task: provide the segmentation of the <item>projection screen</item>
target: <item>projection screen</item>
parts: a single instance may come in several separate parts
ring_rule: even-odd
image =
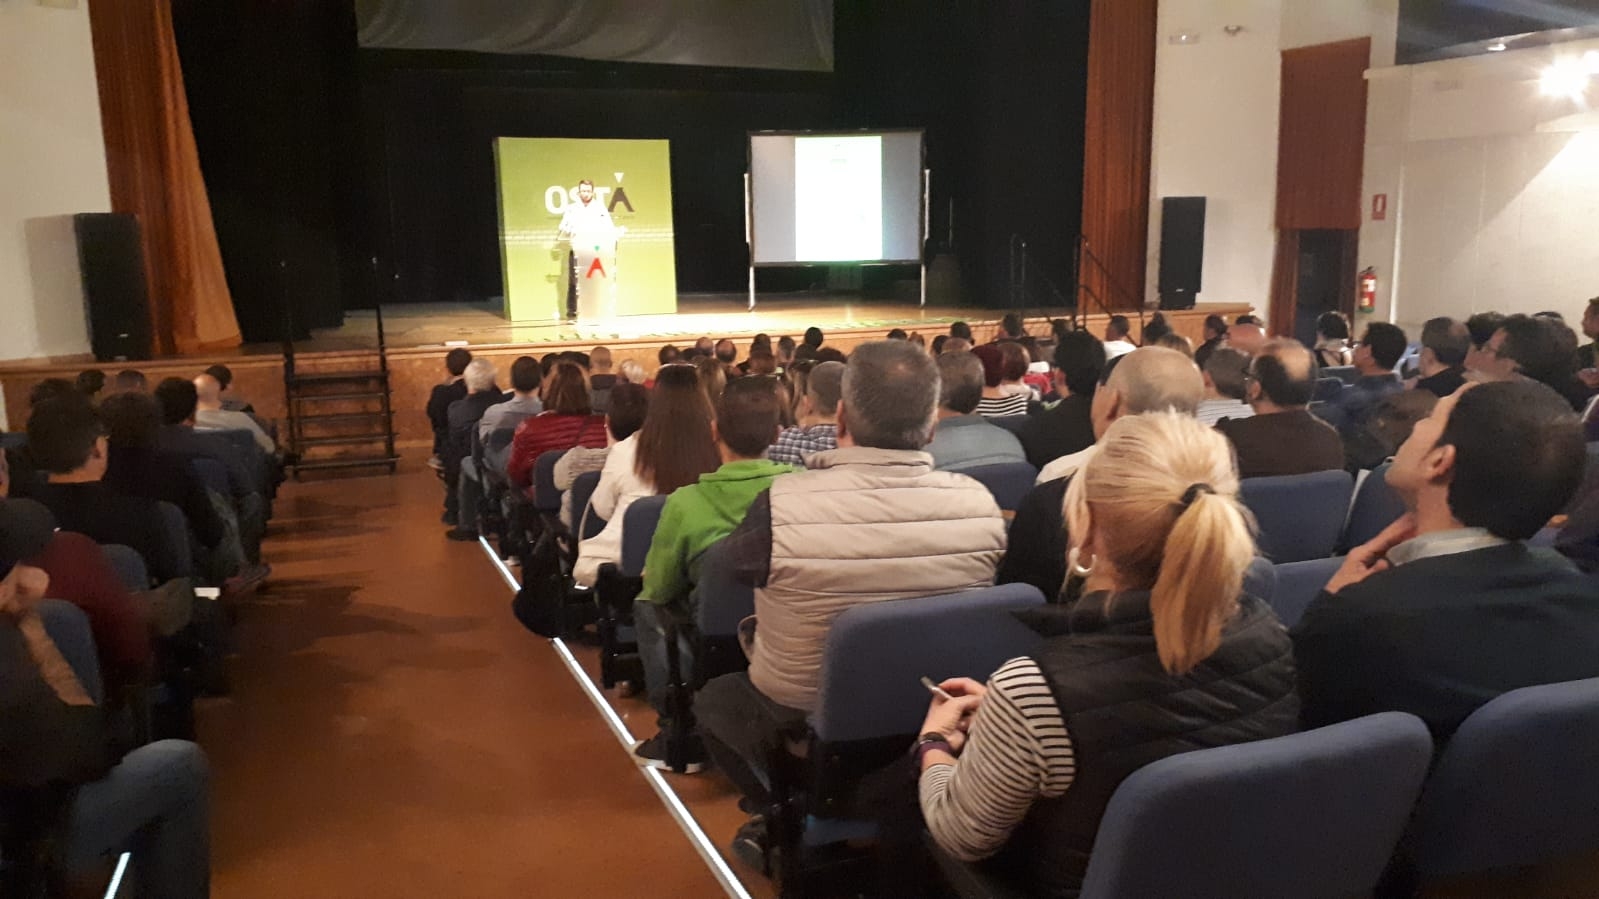
[[[922,258],[922,207],[923,131],[822,133],[810,132],[763,132],[750,134],[752,260],[755,267],[836,263],[919,263]]]

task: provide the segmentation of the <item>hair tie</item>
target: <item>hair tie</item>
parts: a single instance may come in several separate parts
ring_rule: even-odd
[[[1212,486],[1207,483],[1194,483],[1189,486],[1182,496],[1180,502],[1181,506],[1185,509],[1192,505],[1199,495],[1204,494],[1214,494],[1215,491]]]

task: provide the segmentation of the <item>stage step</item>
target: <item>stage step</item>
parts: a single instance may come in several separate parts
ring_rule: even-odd
[[[354,370],[296,372],[291,356],[285,367],[285,386],[290,408],[291,442],[295,452],[293,469],[297,479],[303,471],[363,468],[386,465],[393,474],[399,457],[396,451],[390,389],[390,376],[380,330],[380,343],[376,354],[358,363],[365,367]],[[321,404],[366,401],[354,407],[317,406]],[[323,408],[324,412],[305,414],[307,409]],[[362,407],[375,400],[380,408]]]

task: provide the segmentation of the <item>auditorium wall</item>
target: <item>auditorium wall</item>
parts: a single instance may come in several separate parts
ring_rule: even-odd
[[[1397,28],[1398,0],[1327,3],[1323,0],[1161,0],[1159,11],[1152,163],[1148,299],[1156,299],[1162,196],[1206,196],[1207,208],[1201,302],[1239,302],[1267,308],[1273,257],[1281,56],[1284,50],[1371,35],[1373,65],[1392,64]]]
[[[71,213],[110,211],[110,198],[86,1],[66,9],[40,6],[33,0],[0,0],[0,323],[0,360],[87,352],[88,339]]]
[[[1587,41],[1390,68],[1370,76],[1364,171],[1366,218],[1361,235],[1360,266],[1373,265],[1380,275],[1376,318],[1395,321],[1414,333],[1427,318],[1440,315],[1461,317],[1476,311],[1528,312],[1557,309],[1575,326],[1586,300],[1599,294],[1599,243],[1592,238],[1599,215],[1599,114],[1567,97],[1542,97],[1538,77],[1554,59],[1599,49],[1599,41]],[[1373,222],[1369,205],[1373,194],[1387,194],[1386,219]],[[1589,106],[1599,95],[1598,83],[1588,89]]]

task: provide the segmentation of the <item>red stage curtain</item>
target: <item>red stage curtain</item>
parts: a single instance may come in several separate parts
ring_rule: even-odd
[[[1080,279],[1113,309],[1133,309],[1142,307],[1147,256],[1150,169],[1156,44],[1157,0],[1091,0],[1085,131],[1082,230],[1089,249],[1103,264],[1104,268],[1085,258]],[[1098,311],[1085,296],[1089,311]]]
[[[141,224],[150,298],[150,318],[158,354],[187,353],[237,346],[242,340],[231,302],[193,136],[173,29],[169,0],[90,0],[91,24],[113,211],[138,215]]]
[[[1280,229],[1359,229],[1361,222],[1361,199],[1367,90],[1364,73],[1369,63],[1370,41],[1369,37],[1284,51],[1282,55],[1276,227]]]

